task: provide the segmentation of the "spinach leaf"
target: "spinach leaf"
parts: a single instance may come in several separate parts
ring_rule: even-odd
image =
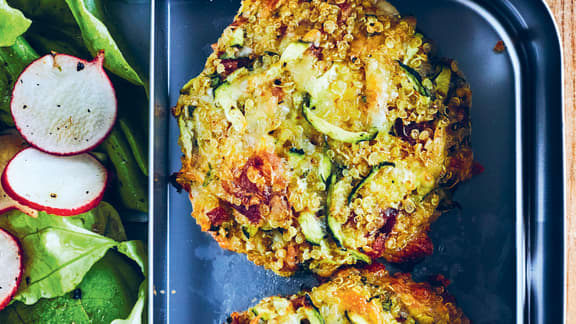
[[[42,299],[32,306],[17,302],[0,312],[0,323],[26,324],[41,323],[47,324],[78,323],[107,324],[118,318],[122,318],[130,315],[137,301],[137,290],[143,279],[141,272],[136,265],[118,253],[109,250],[106,256],[96,263],[86,275],[80,285],[73,291],[63,296],[50,299]]]
[[[76,0],[66,0],[67,3],[81,31],[85,43],[90,52],[94,55],[100,50],[104,49],[106,57],[104,65],[110,71],[131,82],[138,85],[144,85],[143,81],[127,61],[116,42],[113,38],[108,29],[102,20],[104,16],[102,10],[100,1]]]
[[[22,12],[9,6],[6,0],[0,0],[0,47],[12,46],[16,40],[16,38],[22,35],[31,25],[31,21],[24,16]]]

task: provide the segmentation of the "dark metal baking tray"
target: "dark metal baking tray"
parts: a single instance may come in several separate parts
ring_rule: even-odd
[[[401,270],[413,271],[416,280],[441,272],[452,281],[450,290],[466,313],[476,323],[562,323],[564,316],[564,198],[561,49],[555,24],[545,4],[536,0],[392,0],[402,14],[416,16],[420,30],[435,42],[440,55],[455,58],[467,76],[473,90],[472,139],[476,158],[485,168],[484,172],[459,188],[455,198],[463,208],[444,215],[431,227],[435,253],[413,268]],[[207,234],[201,232],[190,214],[190,206],[186,194],[179,194],[167,184],[169,173],[179,170],[181,153],[177,144],[178,130],[174,119],[170,117],[169,108],[176,103],[182,85],[200,72],[211,50],[210,46],[229,23],[239,7],[238,0],[156,0],[154,7],[154,111],[156,118],[154,124],[154,215],[155,274],[154,323],[222,323],[229,312],[245,309],[264,296],[293,293],[315,281],[311,276],[301,275],[291,278],[282,278],[247,261],[245,256],[222,250]],[[504,53],[496,54],[492,49],[499,40],[503,40],[507,48]]]

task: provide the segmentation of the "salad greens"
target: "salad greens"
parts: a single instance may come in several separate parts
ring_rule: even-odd
[[[115,42],[103,21],[102,4],[100,1],[77,0],[65,0],[69,7],[81,30],[83,39],[94,57],[100,49],[105,49],[106,56],[105,65],[110,71],[127,80],[135,84],[140,85],[144,84],[142,80],[126,60],[120,50],[117,43]]]
[[[146,184],[146,178],[140,169],[131,150],[127,140],[121,130],[116,126],[103,143],[102,146],[108,155],[114,166],[120,187],[119,195],[124,205],[129,208],[140,211],[147,211],[148,208]]]
[[[50,324],[70,323],[71,318],[76,323],[110,323],[115,320],[129,316],[133,305],[137,302],[138,297],[135,293],[142,278],[139,268],[117,253],[110,251],[106,256],[96,263],[86,275],[80,285],[73,291],[62,296],[51,299],[44,299],[33,305],[27,305],[17,302],[0,312],[0,322],[4,323],[25,324],[39,323]],[[107,312],[101,312],[104,308]]]
[[[0,0],[0,35],[3,35],[0,38],[0,46],[12,46],[16,40],[16,38],[23,34],[31,25],[31,21],[24,16],[20,11],[13,8],[8,5],[5,0]]]
[[[78,35],[83,40],[83,44],[94,57],[101,48],[106,54],[105,67],[114,74],[137,85],[144,85],[142,78],[128,61],[125,54],[121,50],[122,45],[111,35],[108,19],[104,12],[103,6],[106,1],[96,0],[9,0],[13,7],[21,9],[27,15],[33,19],[33,24],[43,25],[41,29],[52,28],[52,36],[59,32],[66,36],[65,40],[76,40]],[[66,53],[72,55],[76,53]]]
[[[21,71],[30,63],[38,57],[38,55],[20,35],[15,40],[13,45],[6,47],[0,47],[0,130],[2,129],[2,125],[9,127],[13,127],[14,123],[11,117],[10,110],[11,91]]]
[[[142,116],[147,113],[146,100],[138,100],[133,97],[144,97],[146,92],[144,88],[139,92],[135,91],[130,84],[126,85],[124,80],[142,85],[142,78],[138,76],[118,48],[124,47],[115,42],[104,22],[105,18],[102,7],[105,2],[98,0],[87,1],[77,0],[44,0],[40,1],[22,0],[12,0],[8,2],[33,18],[31,27],[23,34],[18,37],[13,45],[8,47],[0,47],[0,129],[14,126],[10,113],[10,104],[11,92],[15,81],[26,66],[41,55],[56,51],[84,58],[90,52],[94,53],[102,47],[105,51],[105,67],[122,78],[114,81],[118,96],[120,120],[113,135],[108,138],[103,146],[116,173],[113,193],[118,193],[121,207],[146,212],[148,204],[146,175],[147,177],[145,136],[139,135],[139,124],[148,122]],[[11,15],[15,17],[23,13],[12,8]],[[0,32],[0,44],[6,36]]]
[[[32,218],[18,211],[13,211],[0,215],[0,227],[9,231],[20,240],[24,253],[25,266],[22,283],[11,305],[0,312],[0,323],[61,323],[65,322],[86,323],[142,324],[146,304],[147,276],[146,251],[142,241],[127,241],[121,216],[111,204],[103,202],[88,213],[70,217],[61,217],[40,212],[38,218]],[[108,200],[120,208],[147,212],[147,157],[142,124],[146,122],[146,80],[131,63],[131,57],[105,14],[104,0],[0,0],[0,131],[14,126],[10,112],[11,93],[15,82],[24,68],[34,60],[53,51],[88,59],[102,48],[105,52],[105,68],[119,77],[112,80],[116,89],[119,105],[119,121],[109,138],[94,152],[115,171]]]
[[[122,294],[138,291],[138,299],[131,312],[124,313],[135,319],[135,323],[140,323],[146,298],[146,281],[141,278],[147,274],[146,251],[141,241],[125,241],[126,236],[120,217],[113,207],[103,201],[98,207],[84,214],[68,217],[55,216],[41,212],[36,220],[16,210],[0,216],[0,227],[6,229],[20,240],[25,256],[23,281],[14,300],[12,312],[27,308],[23,305],[34,305],[31,309],[40,310],[49,309],[46,304],[54,303],[58,305],[63,302],[68,308],[75,305],[67,298],[61,298],[79,288],[83,291],[87,291],[95,299],[107,300],[105,290],[100,292],[81,287],[86,284],[87,276],[104,257],[113,249],[126,256],[137,264],[143,275],[126,272],[115,264],[108,271],[121,272],[123,282],[130,282],[136,278],[140,278],[136,283],[126,287],[120,285],[113,289]],[[0,321],[5,316],[11,316],[9,311],[0,311]],[[70,320],[76,318],[73,312],[67,315]],[[30,316],[45,316],[36,313]]]

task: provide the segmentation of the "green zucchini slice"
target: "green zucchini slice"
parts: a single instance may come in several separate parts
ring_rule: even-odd
[[[348,198],[348,202],[349,204],[357,197],[359,190],[365,186],[365,184],[372,180],[375,176],[380,170],[381,169],[386,166],[390,166],[394,167],[395,165],[394,163],[385,161],[373,167],[368,175],[359,182],[353,189]]]
[[[316,307],[311,299],[309,294],[306,294],[305,297],[309,305],[302,307],[302,308],[304,315],[310,324],[325,324],[325,320],[324,319],[320,313],[317,307]]]
[[[238,100],[243,93],[243,88],[237,83],[233,83],[225,82],[220,85],[214,90],[215,101],[224,111],[227,120],[231,123],[235,130],[239,131],[243,129],[243,128],[246,123],[245,117],[240,109],[236,106]]]
[[[400,61],[397,61],[400,66],[404,71],[410,80],[413,84],[415,89],[416,90],[422,95],[430,98],[430,94],[427,88],[423,86],[422,81],[422,79],[419,73],[407,65],[406,65]]]
[[[318,132],[322,133],[335,140],[347,143],[355,143],[372,140],[378,135],[378,128],[373,128],[369,131],[353,132],[345,130],[338,126],[334,125],[319,117],[313,112],[313,108],[306,104],[306,99],[302,106],[302,113],[305,118]]]
[[[347,251],[357,260],[363,262],[370,264],[372,262],[371,258],[367,255],[358,251],[351,249],[345,248],[344,243],[346,237],[342,229],[343,224],[336,220],[330,212],[330,208],[331,202],[333,198],[337,177],[335,173],[333,173],[330,178],[326,204],[327,204],[326,211],[327,209],[327,224],[329,231],[334,239],[338,246]]]
[[[327,183],[329,179],[332,172],[332,166],[333,168],[332,162],[326,153],[325,153],[320,161],[319,168],[319,174],[322,180],[326,183]]]
[[[242,28],[238,28],[233,31],[231,40],[230,45],[232,47],[234,46],[239,47],[243,47],[244,45],[244,31]]]
[[[320,244],[325,237],[326,233],[323,222],[313,213],[309,212],[301,212],[298,218],[299,223],[303,233],[307,241],[313,244]]]

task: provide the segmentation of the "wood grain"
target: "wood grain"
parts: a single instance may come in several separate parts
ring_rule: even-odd
[[[567,323],[573,322],[576,318],[576,204],[576,169],[574,168],[576,160],[576,78],[574,74],[576,67],[576,57],[575,53],[576,47],[576,0],[546,0],[550,7],[554,15],[559,28],[563,44],[564,74],[564,107],[565,111],[564,124],[565,129],[566,171],[567,187],[566,185],[567,211],[566,220],[567,240],[566,244],[567,252],[567,303],[566,307]]]

